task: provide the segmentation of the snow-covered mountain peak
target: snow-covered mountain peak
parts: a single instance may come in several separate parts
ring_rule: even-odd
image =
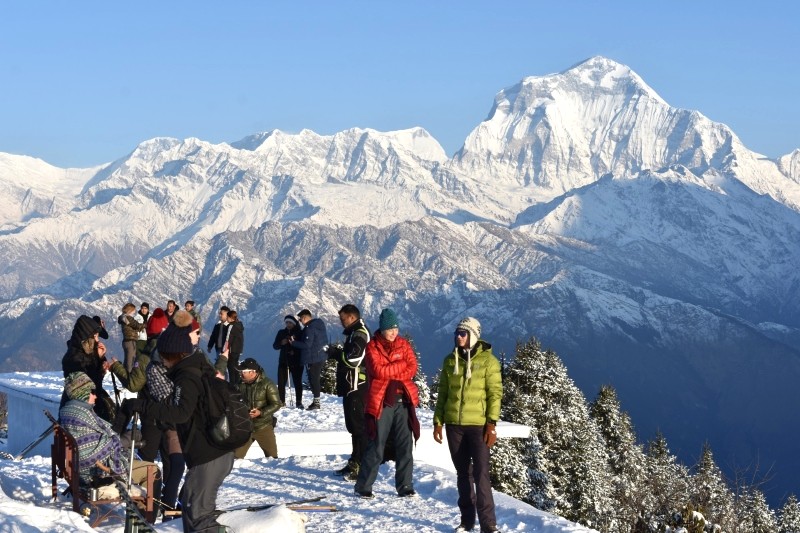
[[[594,90],[602,89],[617,92],[621,90],[630,91],[635,91],[653,98],[666,105],[665,101],[637,74],[628,66],[602,56],[594,56],[560,73],[565,79],[579,83]]]

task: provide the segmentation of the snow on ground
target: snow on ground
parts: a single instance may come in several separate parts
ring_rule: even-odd
[[[353,495],[353,485],[332,473],[345,464],[347,454],[328,453],[328,437],[343,428],[340,399],[323,396],[323,410],[308,412],[287,407],[279,412],[277,429],[280,448],[281,434],[303,433],[306,450],[318,447],[321,453],[266,459],[255,444],[246,459],[236,461],[232,473],[226,478],[218,497],[218,508],[226,509],[293,501],[318,496],[324,497],[319,503],[336,506],[337,512],[294,512],[281,505],[259,512],[237,511],[224,514],[220,520],[237,533],[310,531],[338,533],[361,532],[450,532],[459,522],[455,476],[450,470],[426,463],[422,445],[415,452],[414,482],[418,497],[398,498],[394,489],[394,463],[383,464],[374,487],[375,499],[365,500]],[[71,501],[62,496],[55,504],[51,500],[50,458],[38,455],[18,461],[0,459],[0,531],[8,533],[93,531],[82,517],[71,511]],[[501,531],[555,533],[593,531],[537,509],[496,491],[497,519]],[[49,397],[53,381],[49,373],[25,375],[32,384],[29,392]],[[28,413],[10,413],[9,431],[13,431],[15,423],[25,423],[42,418],[41,411]],[[105,522],[96,530],[104,533],[123,533],[122,512],[118,521]],[[182,531],[180,520],[156,524],[155,529],[160,532],[178,533]],[[420,410],[423,433],[430,432],[430,411]],[[0,386],[11,381],[8,375],[0,375]],[[58,486],[63,490],[65,484],[61,479]]]

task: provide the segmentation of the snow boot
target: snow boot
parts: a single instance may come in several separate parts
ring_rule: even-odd
[[[321,408],[320,402],[319,398],[315,398],[312,402],[306,409],[307,410],[317,410]]]

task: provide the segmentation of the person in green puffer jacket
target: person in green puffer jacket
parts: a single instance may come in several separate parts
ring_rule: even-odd
[[[471,531],[475,525],[476,511],[482,533],[497,531],[495,511],[489,472],[489,450],[496,441],[495,425],[500,416],[502,393],[502,380],[500,363],[492,353],[491,345],[480,338],[481,328],[479,321],[471,316],[460,321],[455,331],[453,351],[445,357],[440,375],[437,401],[434,414],[434,439],[439,443],[443,442],[442,427],[445,426],[449,450],[457,473],[458,504],[461,515],[461,522],[455,531]]]
[[[261,366],[252,358],[247,358],[239,363],[237,368],[242,378],[237,387],[251,409],[250,414],[253,424],[253,431],[249,440],[235,451],[235,458],[240,459],[245,457],[254,440],[258,443],[266,457],[278,458],[276,441],[274,431],[275,419],[274,415],[280,408],[282,404],[280,400],[278,388],[272,380],[265,375]]]

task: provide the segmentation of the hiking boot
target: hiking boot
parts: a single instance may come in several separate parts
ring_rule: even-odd
[[[416,491],[410,486],[402,486],[398,491],[398,496],[401,497],[412,497],[417,495]]]
[[[493,526],[482,526],[481,529],[481,533],[492,533],[499,532],[499,530],[496,526],[492,525]]]
[[[355,492],[356,495],[364,499],[373,499],[374,495],[372,491],[360,490],[356,489]]]
[[[347,463],[344,467],[335,471],[336,475],[345,477],[351,472],[350,463]]]
[[[462,522],[454,531],[454,533],[462,533],[466,532],[471,531],[474,529],[474,524],[472,525],[468,525]]]
[[[319,399],[315,398],[312,402],[306,409],[307,410],[317,410],[321,408],[320,401]]]
[[[355,464],[355,468],[350,470],[350,472],[345,476],[345,480],[352,481],[354,482],[358,480],[359,472],[359,466]]]

